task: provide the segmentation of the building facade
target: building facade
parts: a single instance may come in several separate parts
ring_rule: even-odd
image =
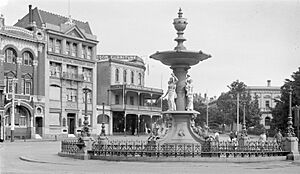
[[[270,124],[271,120],[273,117],[271,112],[271,108],[274,108],[276,104],[275,100],[280,100],[281,95],[281,91],[279,86],[271,86],[271,82],[269,79],[267,82],[267,86],[247,86],[246,89],[249,93],[254,101],[255,97],[257,97],[259,103],[259,107],[262,115],[261,116],[260,124],[262,124],[264,125],[266,129],[270,129]]]
[[[145,87],[145,65],[143,59],[137,56],[125,55],[98,55],[97,58],[97,84],[97,119],[98,127],[101,127],[102,122],[105,124],[106,134],[128,134],[132,135],[145,133],[147,130],[152,128],[154,122],[160,118],[161,118],[161,97],[163,93],[162,89],[158,89]]]
[[[44,118],[44,109],[45,105],[44,94],[45,91],[40,84],[44,82],[44,77],[45,49],[46,41],[44,36],[45,34],[45,30],[32,25],[29,30],[21,27],[13,26],[6,26],[4,17],[2,15],[0,18],[0,121],[1,128],[0,129],[0,139],[11,139],[11,132],[13,132],[14,138],[20,139],[35,138],[35,134],[40,134],[40,118]],[[10,116],[14,114],[14,118]]]
[[[88,115],[92,134],[97,134],[95,127],[96,120],[95,116],[96,112],[96,47],[98,42],[96,37],[92,32],[88,23],[74,20],[70,17],[65,17],[38,9],[37,7],[32,9],[30,4],[28,13],[14,25],[14,26],[30,30],[33,26],[44,31],[43,37],[46,43],[44,51],[44,60],[39,64],[44,71],[40,74],[38,86],[43,92],[39,101],[46,103],[41,109],[42,114],[36,121],[39,128],[38,134],[44,138],[51,138],[70,137],[75,136],[80,133],[83,126],[84,114]],[[87,110],[85,110],[85,98],[84,89],[88,89],[87,98]]]

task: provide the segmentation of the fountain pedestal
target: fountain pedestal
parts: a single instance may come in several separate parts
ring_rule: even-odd
[[[204,139],[200,137],[193,133],[191,129],[191,119],[195,114],[199,114],[199,112],[195,111],[165,111],[167,112],[163,112],[163,114],[168,114],[172,116],[172,126],[168,131],[166,136],[161,139],[158,140],[159,143],[162,144],[168,143],[173,144],[183,143],[186,144],[196,143],[200,143],[204,142]]]

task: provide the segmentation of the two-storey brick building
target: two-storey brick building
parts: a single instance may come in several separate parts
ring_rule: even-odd
[[[259,103],[259,107],[261,112],[261,117],[260,124],[262,124],[267,128],[265,129],[270,129],[270,124],[271,120],[273,117],[271,112],[271,108],[274,108],[276,104],[275,100],[279,100],[281,95],[281,90],[279,86],[271,86],[271,82],[269,79],[266,86],[247,86],[246,89],[249,93],[251,95],[252,99],[256,99],[254,98],[257,97]]]
[[[146,129],[150,129],[156,120],[161,117],[161,102],[160,98],[163,93],[162,89],[158,89],[145,87],[145,64],[142,58],[132,55],[98,55],[97,70],[97,77],[97,121],[99,129],[103,121],[105,123],[106,131],[107,133],[112,134],[122,133],[131,134],[144,133]]]
[[[43,96],[42,101],[47,104],[42,108],[43,116],[36,120],[39,127],[39,133],[43,138],[48,138],[72,136],[78,134],[82,128],[85,113],[84,88],[88,88],[90,92],[88,94],[87,100],[88,104],[87,111],[91,128],[92,134],[98,134],[94,125],[96,122],[95,113],[96,115],[96,47],[98,42],[96,37],[92,32],[88,22],[83,22],[67,17],[62,16],[41,10],[37,8],[32,9],[29,5],[29,12],[14,25],[27,29],[32,25],[39,29],[43,29],[45,33],[44,37],[46,42],[45,57],[41,63],[43,68],[42,76],[38,85],[43,91]]]
[[[35,134],[41,134],[40,129],[41,124],[40,121],[44,116],[44,111],[45,103],[44,96],[45,90],[43,85],[44,81],[45,47],[46,42],[45,37],[45,32],[44,28],[39,28],[33,23],[27,26],[28,30],[21,27],[13,26],[6,26],[4,22],[5,18],[1,15],[0,20],[0,110],[1,128],[0,130],[1,134],[0,139],[10,139],[13,132],[14,138],[24,139],[25,138],[35,138]],[[13,113],[14,117],[10,117]]]

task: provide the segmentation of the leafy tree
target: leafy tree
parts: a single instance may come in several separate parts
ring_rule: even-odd
[[[256,96],[253,101],[250,95],[246,90],[246,85],[242,82],[236,80],[228,86],[230,90],[226,93],[222,93],[218,99],[217,104],[217,106],[221,113],[223,113],[224,118],[223,119],[224,123],[228,125],[235,123],[236,123],[237,113],[237,95],[239,95],[239,102],[240,100],[239,107],[239,123],[243,123],[243,113],[245,108],[246,127],[250,127],[248,126],[253,126],[259,124],[260,116],[260,111],[258,105],[258,100]]]
[[[288,79],[285,80],[285,84],[281,87],[281,96],[280,100],[278,100],[276,105],[272,112],[273,117],[271,126],[273,127],[271,128],[278,128],[284,130],[287,128],[287,124],[289,111],[289,94],[291,88],[292,92],[292,106],[300,105],[300,68],[299,66],[298,71],[294,72],[291,76],[292,80]]]

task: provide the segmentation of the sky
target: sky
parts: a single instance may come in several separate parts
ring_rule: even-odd
[[[28,13],[28,5],[32,4],[33,8],[37,7],[42,10],[66,16],[70,13],[72,18],[89,23],[93,33],[98,38],[97,54],[112,54],[137,55],[143,58],[149,68],[146,72],[146,87],[161,88],[165,91],[167,90],[167,82],[171,73],[171,69],[159,62],[148,57],[158,51],[173,50],[176,45],[174,40],[177,36],[173,24],[173,19],[177,17],[178,9],[182,7],[183,15],[189,21],[184,36],[187,40],[184,44],[188,50],[200,51],[213,56],[188,69],[194,84],[194,92],[203,94],[207,93],[209,97],[216,96],[228,91],[227,85],[237,80],[244,82],[247,86],[267,86],[267,80],[271,80],[271,86],[283,86],[285,79],[291,79],[292,73],[297,71],[300,66],[300,0],[256,0],[244,0],[168,0],[40,0],[0,0],[0,13],[4,15],[7,25],[12,25]]]

